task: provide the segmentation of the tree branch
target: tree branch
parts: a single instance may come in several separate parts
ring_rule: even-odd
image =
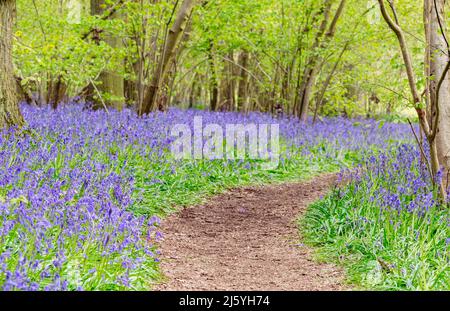
[[[430,126],[427,119],[426,114],[426,110],[420,107],[421,97],[418,91],[416,83],[416,77],[413,68],[411,57],[405,37],[400,25],[393,20],[387,11],[385,5],[384,0],[378,0],[378,1],[382,15],[388,25],[395,34],[399,42],[402,54],[403,59],[405,64],[409,84],[413,99],[413,103],[419,118],[420,123],[424,132],[429,138],[431,134]],[[395,8],[392,2],[389,2],[391,9],[394,12],[394,16],[398,16],[397,15]]]
[[[110,18],[113,14],[117,12],[124,3],[126,1],[122,0],[119,0],[116,4],[109,8],[105,15],[101,16],[100,19],[102,20],[106,20]],[[91,28],[88,32],[84,33],[81,38],[84,40],[97,29],[93,28]]]

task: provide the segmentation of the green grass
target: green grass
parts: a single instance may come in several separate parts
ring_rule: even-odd
[[[386,290],[449,289],[449,276],[448,263],[443,256],[439,257],[436,253],[444,254],[449,251],[444,242],[448,231],[445,220],[448,215],[446,210],[434,210],[425,219],[410,213],[385,212],[381,217],[378,206],[369,200],[368,194],[383,186],[385,182],[379,175],[373,185],[351,183],[342,189],[336,189],[322,200],[310,206],[304,218],[300,220],[301,233],[307,244],[316,248],[318,260],[332,262],[342,265],[346,268],[348,280],[354,287]],[[273,170],[261,170],[256,160],[235,161],[225,165],[222,160],[211,161],[207,160],[177,161],[171,159],[168,152],[164,157],[150,159],[142,157],[131,148],[124,150],[114,150],[119,154],[119,159],[135,178],[135,201],[129,210],[138,215],[157,215],[163,217],[184,207],[201,203],[212,196],[228,189],[249,185],[307,180],[322,173],[337,172],[343,167],[351,167],[362,160],[362,155],[354,152],[341,151],[333,158],[321,156],[328,152],[326,143],[317,146],[307,158],[298,151],[292,153],[292,157]],[[376,155],[381,151],[371,150]],[[417,240],[417,231],[422,232]]]
[[[450,290],[449,244],[447,239],[450,235],[448,224],[449,212],[447,208],[432,208],[423,217],[420,213],[385,209],[381,212],[379,203],[371,198],[376,190],[388,186],[389,181],[378,176],[369,184],[365,178],[360,182],[352,182],[341,189],[336,189],[322,200],[311,205],[304,218],[299,220],[300,232],[306,243],[316,248],[316,258],[320,261],[333,262],[345,267],[348,281],[356,287],[384,290]],[[411,199],[401,193],[401,199],[405,202]]]
[[[271,170],[264,170],[259,167],[260,161],[254,160],[247,160],[243,162],[235,161],[224,165],[223,160],[186,160],[179,162],[165,159],[147,159],[135,153],[130,149],[127,158],[127,166],[131,170],[136,182],[135,203],[130,208],[135,214],[164,216],[177,210],[181,207],[195,205],[214,195],[225,191],[229,189],[243,186],[305,180],[323,173],[336,172],[343,166],[351,166],[355,161],[355,155],[350,152],[342,154],[335,158],[305,157],[298,153],[292,158],[281,163],[278,168]]]

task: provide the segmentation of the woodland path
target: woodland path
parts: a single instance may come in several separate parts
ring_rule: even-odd
[[[317,200],[329,190],[335,180],[335,175],[327,174],[305,182],[238,188],[212,198],[205,204],[187,208],[176,214],[171,215],[163,221],[161,230],[165,236],[160,246],[162,254],[161,268],[166,281],[156,286],[155,290],[344,290],[348,289],[343,283],[343,272],[334,265],[318,263],[312,260],[312,250],[300,243],[298,232],[297,219],[309,204]]]

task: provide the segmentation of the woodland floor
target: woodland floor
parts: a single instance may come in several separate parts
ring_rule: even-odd
[[[329,190],[336,176],[327,174],[306,182],[239,188],[214,197],[205,204],[184,209],[179,213],[171,215],[163,221],[161,230],[165,234],[160,246],[162,254],[162,271],[165,276],[164,282],[156,286],[155,290],[345,290],[349,289],[343,282],[343,271],[334,265],[318,263],[312,259],[312,250],[301,243],[298,231],[297,219],[306,209],[309,204],[317,200]]]

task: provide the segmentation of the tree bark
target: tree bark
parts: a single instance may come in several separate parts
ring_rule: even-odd
[[[100,74],[98,78],[99,84],[97,87],[100,93],[114,97],[111,100],[103,99],[106,104],[120,110],[123,108],[124,96],[125,92],[124,87],[125,83],[122,74],[104,69]],[[106,13],[110,14],[110,19],[119,18],[117,10],[111,13],[109,8],[108,10],[105,0],[91,0],[91,15],[96,15],[101,16]],[[112,34],[102,32],[103,35],[101,39],[113,48],[120,48],[123,46],[122,39]],[[94,109],[99,109],[103,108],[103,104],[98,99],[94,101]]]
[[[192,80],[190,93],[189,94],[188,108],[191,109],[193,108],[197,99],[197,93],[198,85],[197,78],[198,80],[198,75],[199,74],[195,73]]]
[[[124,91],[125,103],[128,105],[132,106],[132,105],[137,103],[138,102],[137,89],[136,85],[137,85],[136,81],[134,81],[130,78],[126,78],[128,79],[124,79]],[[135,67],[133,63],[130,67],[129,69],[127,66],[127,73],[136,72],[134,69]]]
[[[220,110],[225,111],[235,111],[235,81],[236,71],[234,63],[234,54],[231,50],[228,55],[228,59],[224,59],[222,79],[221,82],[221,95]]]
[[[312,84],[315,79],[316,72],[316,68],[319,58],[317,51],[319,48],[328,23],[332,4],[332,0],[325,0],[323,7],[323,19],[321,23],[318,31],[315,38],[314,43],[311,49],[313,55],[308,59],[307,64],[303,72],[302,79],[300,83],[298,92],[297,101],[295,105],[296,109],[295,114],[303,121],[307,120],[310,97],[312,89]]]
[[[143,108],[138,113],[141,115],[147,114],[157,109],[156,103],[157,95],[162,83],[167,76],[168,69],[172,59],[173,59],[177,46],[181,38],[190,16],[196,0],[184,0],[180,8],[176,18],[169,32],[162,56],[159,62],[156,72],[155,72],[150,85],[146,91],[143,102]]]
[[[210,98],[210,110],[212,111],[216,111],[218,107],[219,101],[219,88],[217,78],[217,74],[213,51],[213,43],[211,39],[210,42],[208,52],[209,72]]]
[[[16,14],[16,0],[1,0],[0,3],[0,129],[16,126],[20,127],[25,123],[19,108],[19,98],[17,93],[16,82],[14,74],[12,52],[13,27]]]
[[[20,77],[16,75],[15,76],[15,77],[17,88],[16,88],[19,95],[19,98],[23,100],[28,104],[35,104],[36,106],[36,103],[33,98],[32,94],[25,88],[23,87],[22,83],[23,79]]]
[[[426,24],[428,34],[427,54],[430,55],[429,62],[429,89],[431,109],[433,119],[439,113],[437,123],[432,126],[437,127],[436,136],[436,147],[440,165],[444,166],[445,170],[444,174],[445,184],[448,184],[447,178],[450,168],[450,81],[448,72],[443,72],[450,60],[447,53],[449,48],[445,33],[446,27],[445,21],[446,17],[444,10],[446,2],[445,0],[425,0],[425,6]],[[442,76],[442,81],[440,86],[438,85]],[[439,104],[439,111],[435,110]]]
[[[46,102],[50,104],[52,104],[51,105],[53,109],[57,109],[58,105],[60,102],[68,99],[66,94],[67,88],[67,86],[62,79],[62,75],[58,75],[56,79],[57,80],[54,80],[50,79],[47,84],[47,97]]]
[[[242,51],[239,57],[240,72],[240,76],[238,88],[238,110],[240,111],[247,112],[248,110],[248,73],[247,69],[249,64],[249,54],[246,50]]]

